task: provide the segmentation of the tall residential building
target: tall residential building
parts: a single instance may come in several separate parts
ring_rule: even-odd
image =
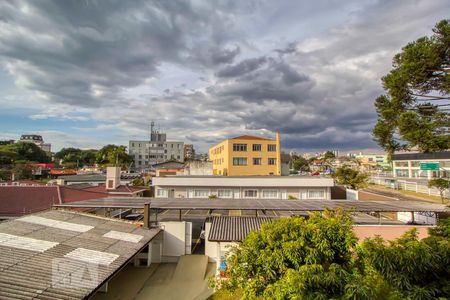
[[[183,149],[184,143],[176,141],[166,141],[166,133],[161,133],[152,127],[150,136],[150,140],[129,140],[129,154],[134,157],[135,167],[138,170],[148,169],[152,166],[169,160],[183,162],[184,160]]]
[[[183,148],[183,155],[185,160],[190,159],[194,159],[195,154],[195,150],[194,149],[193,144],[185,144]]]
[[[225,140],[209,149],[209,153],[210,159],[213,163],[213,175],[238,176],[272,175],[281,176],[281,154],[279,134],[277,132],[276,139],[271,139],[245,135]]]
[[[19,141],[20,142],[27,142],[36,144],[36,145],[44,151],[49,152],[51,152],[51,144],[47,143],[45,143],[41,135],[27,134],[26,135],[22,135]]]

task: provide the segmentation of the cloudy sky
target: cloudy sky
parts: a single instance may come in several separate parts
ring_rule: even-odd
[[[430,33],[437,21],[450,16],[449,0],[377,1],[372,0],[262,1],[93,1],[6,1],[0,1],[0,139],[9,138],[16,139],[23,133],[40,133],[57,150],[64,146],[99,147],[108,143],[127,144],[129,139],[147,139],[151,119],[158,122],[170,139],[193,143],[198,150],[206,151],[210,145],[224,138],[244,134],[271,136],[277,131],[281,132],[283,148],[304,151],[323,149],[357,150],[377,148],[370,133],[376,119],[373,101],[382,91],[380,78],[390,70],[392,56],[407,43]]]

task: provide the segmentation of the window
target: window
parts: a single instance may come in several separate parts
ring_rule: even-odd
[[[411,167],[420,167],[420,161],[411,161]]]
[[[268,147],[268,151],[273,152],[277,151],[276,150],[276,145],[274,144],[269,144]]]
[[[325,191],[321,190],[308,190],[308,198],[311,199],[325,199]]]
[[[253,144],[253,151],[261,151],[261,144]]]
[[[233,165],[236,166],[246,166],[247,164],[247,158],[234,157],[233,160]]]
[[[134,143],[132,143],[132,147],[134,147]]]
[[[262,193],[262,198],[267,198],[274,199],[279,198],[278,191],[279,190],[263,190]]]
[[[247,151],[247,144],[233,144],[233,151],[239,151],[243,152]]]
[[[396,167],[408,167],[408,162],[406,161],[395,161],[394,164]]]
[[[233,197],[232,190],[218,190],[218,197],[221,198],[231,198]]]
[[[209,195],[209,190],[193,190],[193,197],[198,198],[207,198]]]
[[[258,195],[258,191],[256,190],[244,190],[244,198],[256,198]]]
[[[260,158],[253,158],[253,165],[261,165],[261,163],[262,159]]]
[[[276,165],[276,158],[268,158],[268,165]]]
[[[157,189],[156,192],[156,196],[162,198],[160,197],[165,198],[163,197],[167,198],[168,196],[168,189]]]

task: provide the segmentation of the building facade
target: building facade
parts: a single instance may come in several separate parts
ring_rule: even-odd
[[[150,137],[150,140],[129,140],[129,154],[134,157],[135,168],[138,170],[150,169],[153,165],[164,162],[169,160],[183,162],[184,158],[183,149],[184,143],[176,141],[166,141],[166,133],[161,133],[152,130]]]
[[[393,166],[393,176],[401,178],[416,178],[420,179],[445,178],[450,178],[450,151],[443,151],[441,152],[419,153],[409,153],[395,154],[392,156]],[[435,164],[438,170],[425,170],[423,165],[430,163]]]
[[[356,155],[356,160],[357,158],[360,162],[362,167],[363,167],[367,169],[380,167],[383,168],[390,168],[391,164],[389,163],[387,155],[379,154],[364,154],[360,153],[359,155]]]
[[[164,177],[154,177],[152,180],[156,198],[211,198],[244,199],[331,199],[331,189],[334,185],[334,181],[330,178],[314,177],[300,177],[288,176],[284,177],[264,176],[232,177],[230,176],[168,176]]]
[[[51,144],[47,143],[45,143],[42,137],[43,136],[31,134],[33,135],[26,134],[28,135],[22,135],[19,141],[20,142],[24,142],[33,143],[46,152],[51,152]]]
[[[271,139],[247,135],[225,140],[209,149],[209,158],[213,163],[213,174],[227,176],[243,176],[270,175],[281,176],[281,154],[279,134],[277,132],[276,139]]]
[[[195,151],[193,145],[194,144],[185,144],[183,148],[183,152],[184,160],[193,159],[194,159],[195,155]]]

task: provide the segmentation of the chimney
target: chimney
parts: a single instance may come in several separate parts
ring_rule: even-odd
[[[121,168],[119,167],[107,167],[106,189],[109,190],[113,190],[120,186],[120,176]]]

